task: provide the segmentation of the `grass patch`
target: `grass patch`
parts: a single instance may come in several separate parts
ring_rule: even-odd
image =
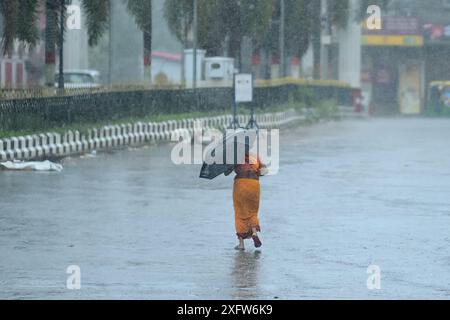
[[[115,125],[140,122],[162,122],[172,120],[178,120],[229,115],[231,114],[231,107],[229,111],[205,112],[196,112],[173,114],[157,115],[153,115],[142,117],[130,117],[107,121],[96,122],[76,123],[69,125],[48,128],[43,131],[37,131],[32,129],[28,129],[13,131],[4,131],[0,130],[0,139],[11,137],[23,136],[51,132],[63,134],[69,131],[78,131],[82,134],[86,134],[90,129],[99,129],[109,125]],[[293,109],[299,111],[303,110],[308,107],[305,101],[297,101],[293,98],[287,103],[262,109],[258,108],[255,109],[255,114],[273,113],[282,112]],[[319,118],[336,118],[338,113],[337,105],[334,100],[324,100],[322,101],[314,102],[313,106],[318,112]],[[251,109],[243,104],[238,107],[238,115],[251,115]]]
[[[170,120],[179,120],[193,118],[218,116],[225,114],[222,112],[195,112],[191,113],[170,114],[164,115],[157,115],[142,117],[130,117],[114,120],[97,122],[75,123],[68,125],[45,129],[45,132],[54,132],[62,134],[68,131],[78,131],[81,133],[85,133],[91,129],[98,129],[110,125],[115,125],[140,122],[162,122]],[[42,131],[36,132],[36,130],[32,130],[23,129],[25,130],[9,131],[0,131],[0,139],[9,137],[30,135],[38,133],[43,133]]]
[[[112,125],[116,125],[129,123],[146,122],[162,122],[172,120],[194,119],[197,118],[221,116],[231,114],[231,110],[228,112],[196,112],[175,114],[157,115],[142,117],[133,117],[123,118],[115,120],[98,122],[76,123],[69,125],[62,126],[45,129],[45,132],[53,132],[63,134],[69,131],[78,131],[81,133],[86,133],[91,129],[99,129],[105,126]],[[0,139],[17,136],[23,136],[43,133],[43,131],[36,132],[38,131],[31,129],[23,129],[25,130],[9,131],[0,131]],[[281,106],[279,107],[261,110],[262,109],[255,110],[256,114],[285,111],[291,107],[288,106]],[[249,115],[251,111],[249,108],[243,107],[239,107],[238,114],[243,115]]]

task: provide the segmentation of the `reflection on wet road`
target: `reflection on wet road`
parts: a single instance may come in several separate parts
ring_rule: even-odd
[[[71,158],[64,161],[65,170],[61,173],[0,172],[0,298],[56,298],[220,299],[389,298],[450,298],[450,196],[450,121],[421,119],[378,119],[320,124],[283,132],[280,137],[281,153],[280,174],[262,179],[261,221],[263,248],[256,252],[248,242],[248,252],[236,252],[232,206],[232,179],[223,177],[211,182],[198,179],[199,166],[175,166],[170,161],[171,146],[166,145],[99,155],[88,159]],[[81,291],[66,290],[66,267],[77,264],[81,269]],[[381,290],[368,290],[366,269],[371,263],[381,267]]]

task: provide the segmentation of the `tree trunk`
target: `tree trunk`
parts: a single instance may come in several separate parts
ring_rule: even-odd
[[[46,17],[45,40],[45,84],[50,87],[53,87],[55,84],[56,58],[56,49],[58,18],[56,10],[56,5],[55,1],[47,0],[46,3]]]
[[[238,69],[240,73],[242,65],[241,60],[241,41],[240,34],[241,33],[237,32],[236,33],[231,35],[230,37],[229,46],[229,52],[230,56],[234,58],[236,62],[235,65]]]
[[[313,78],[316,80],[320,79],[321,71],[321,23],[322,25],[321,16],[321,1],[312,1],[312,13],[313,17],[312,22],[312,34],[313,56]]]

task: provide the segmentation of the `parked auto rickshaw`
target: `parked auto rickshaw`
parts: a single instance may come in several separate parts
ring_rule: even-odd
[[[428,91],[427,108],[427,113],[431,115],[450,115],[450,81],[434,81],[430,83]]]

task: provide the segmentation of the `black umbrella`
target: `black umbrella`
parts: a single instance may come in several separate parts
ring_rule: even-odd
[[[223,174],[231,173],[234,168],[234,165],[220,164],[210,164],[204,163],[201,170],[200,174],[200,178],[208,179],[211,180]]]
[[[206,148],[204,155],[204,160],[206,160],[203,164],[200,174],[200,178],[208,179],[211,180],[223,174],[228,174],[232,172],[237,162],[238,149],[245,148],[244,150],[248,151],[255,141],[254,137],[256,137],[256,131],[240,129],[226,136],[220,141]],[[227,160],[226,151],[234,147],[234,160]],[[222,160],[220,164],[212,161],[211,158],[216,156]]]

